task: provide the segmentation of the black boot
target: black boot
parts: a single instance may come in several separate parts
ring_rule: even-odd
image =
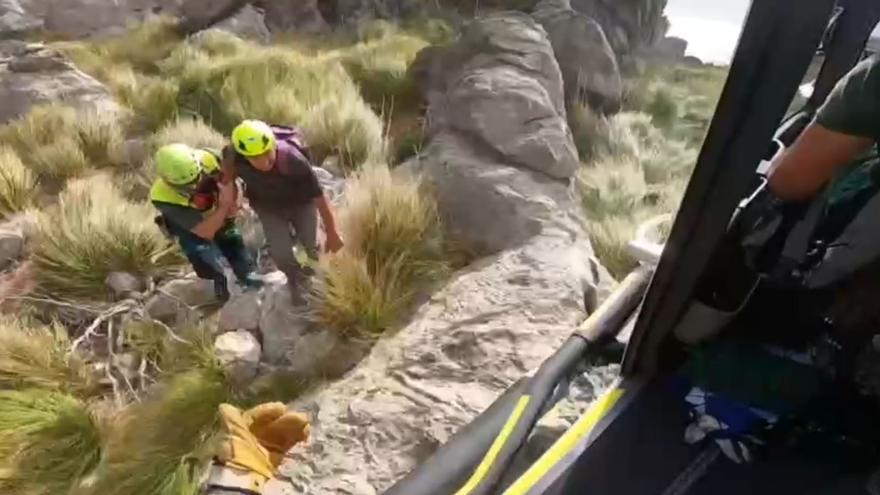
[[[220,279],[214,280],[214,290],[215,296],[217,300],[223,303],[227,302],[230,298],[230,293],[228,288],[226,279],[225,278],[221,280]]]

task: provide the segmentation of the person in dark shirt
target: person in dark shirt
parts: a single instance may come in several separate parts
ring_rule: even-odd
[[[184,144],[171,144],[158,149],[155,159],[158,176],[150,191],[151,201],[160,213],[158,219],[167,232],[176,239],[199,277],[213,281],[216,295],[223,302],[230,297],[221,257],[226,259],[242,286],[246,288],[257,288],[262,284],[259,276],[255,274],[252,259],[246,249],[240,232],[234,220],[237,209],[234,184],[224,184],[220,179],[219,154],[208,150],[196,150]]]
[[[863,155],[880,140],[880,58],[873,56],[860,63],[843,78],[839,82],[817,114],[815,119],[791,146],[774,162],[768,185],[771,191],[783,201],[804,201],[813,198],[838,172]]]
[[[307,151],[294,138],[295,130],[270,126],[262,121],[246,120],[233,130],[231,146],[227,146],[223,153],[224,180],[240,177],[245,184],[245,195],[262,223],[270,254],[277,267],[286,275],[295,300],[302,302],[303,290],[312,271],[300,265],[293,253],[294,239],[291,233],[291,228],[310,259],[318,260],[317,223],[319,213],[326,233],[325,250],[335,252],[343,247],[343,241],[337,229],[332,208],[311,166]]]

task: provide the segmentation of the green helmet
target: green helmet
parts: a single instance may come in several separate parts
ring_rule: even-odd
[[[261,155],[275,148],[276,141],[274,133],[269,125],[261,121],[255,120],[245,120],[234,129],[232,133],[232,141],[236,151],[242,155],[250,157]]]
[[[156,153],[155,158],[157,173],[163,180],[172,185],[183,185],[188,184],[196,180],[203,171],[196,153],[192,148],[185,144],[176,143],[164,146],[159,149]]]

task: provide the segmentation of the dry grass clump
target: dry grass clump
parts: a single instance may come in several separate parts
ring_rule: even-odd
[[[158,229],[153,221],[155,211],[150,205],[132,203],[124,199],[111,180],[103,176],[96,176],[91,178],[72,182],[58,198],[58,204],[45,212],[39,218],[35,235],[33,259],[35,280],[40,290],[62,298],[100,300],[108,296],[103,282],[110,272],[123,271],[145,277],[160,275],[180,265],[182,260],[177,250]]]
[[[110,168],[124,165],[121,153],[124,138],[117,115],[104,114],[91,110],[78,110],[58,104],[33,107],[28,113],[7,125],[0,127],[0,142],[14,149],[24,165],[41,178],[60,182],[83,175],[90,169]]]
[[[334,257],[326,264],[323,280],[318,284],[314,300],[314,315],[323,325],[343,333],[377,334],[387,329],[397,321],[424,283],[441,275],[449,268],[445,243],[435,200],[418,180],[404,175],[394,175],[386,166],[372,165],[358,173],[347,186],[344,203],[339,215],[347,245],[344,253]]]
[[[22,163],[16,152],[10,146],[0,146],[0,219],[7,219],[18,213],[26,210],[36,203],[38,192],[36,175]]]

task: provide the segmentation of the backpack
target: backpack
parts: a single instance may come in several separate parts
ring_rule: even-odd
[[[270,126],[275,135],[278,147],[294,159],[310,167],[313,165],[313,157],[305,139],[304,134],[300,128],[275,125]],[[279,166],[279,171],[284,174],[290,174],[286,166],[286,162],[282,161],[283,165]]]

